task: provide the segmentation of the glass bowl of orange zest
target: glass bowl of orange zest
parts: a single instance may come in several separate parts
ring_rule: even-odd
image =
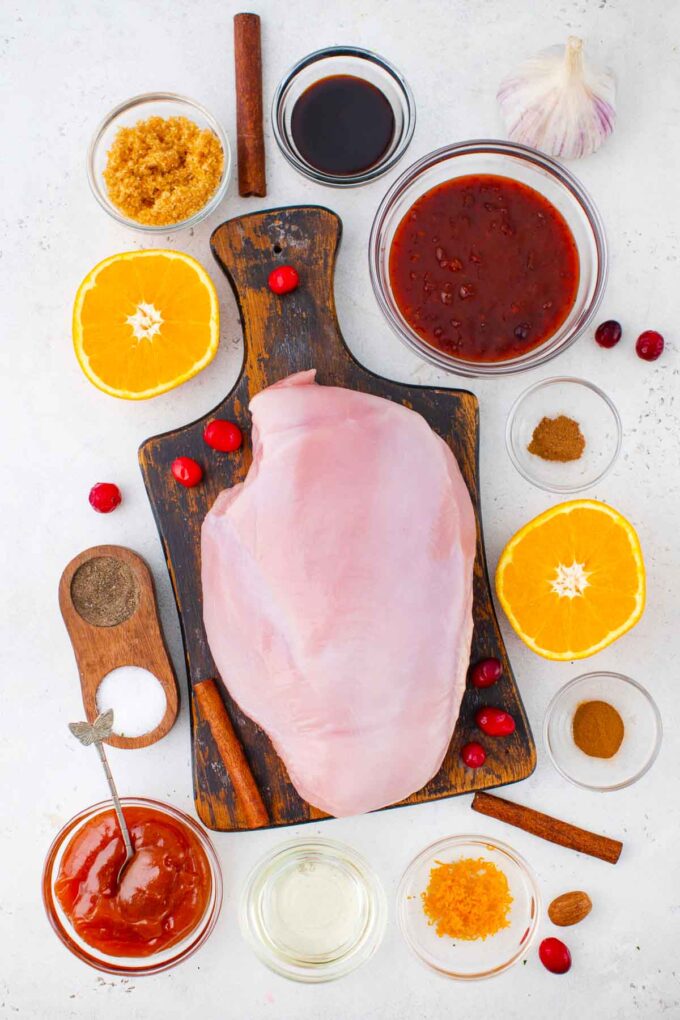
[[[540,895],[536,878],[525,860],[508,845],[476,834],[443,838],[421,851],[409,865],[402,878],[397,892],[397,916],[402,933],[409,947],[424,964],[443,975],[460,980],[475,980],[496,975],[511,967],[527,954],[537,932],[540,910]]]

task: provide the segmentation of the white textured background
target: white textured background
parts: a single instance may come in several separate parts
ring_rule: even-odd
[[[122,403],[98,393],[81,375],[70,346],[70,318],[74,289],[93,264],[107,255],[148,243],[107,218],[89,194],[83,165],[93,127],[114,104],[142,91],[168,89],[202,100],[234,136],[231,2],[212,0],[5,1],[0,15],[0,64],[3,98],[0,294],[2,386],[0,609],[2,798],[0,890],[0,1015],[33,1018],[141,1018],[397,1020],[473,1016],[519,1018],[568,1017],[608,1020],[680,1016],[678,965],[680,894],[678,865],[680,745],[677,730],[680,434],[678,383],[679,312],[680,8],[671,0],[495,0],[261,1],[267,107],[277,81],[292,62],[318,46],[343,42],[376,49],[403,70],[415,93],[419,120],[410,150],[392,177],[347,193],[316,188],[283,163],[268,130],[268,200],[239,200],[233,188],[218,212],[192,235],[171,235],[160,243],[187,249],[210,269],[224,298],[221,353],[192,383],[149,403]],[[65,723],[82,715],[76,669],[55,596],[61,569],[74,554],[93,543],[126,543],[143,554],[155,569],[168,639],[182,678],[179,631],[161,550],[135,458],[144,438],[193,419],[216,404],[234,380],[240,361],[240,332],[226,284],[211,261],[207,237],[221,219],[268,205],[325,202],[342,216],[345,231],[337,271],[337,302],[342,328],[352,349],[369,368],[404,381],[452,383],[404,350],[381,319],[367,280],[366,245],[373,212],[392,178],[417,157],[447,142],[502,133],[493,97],[499,80],[518,60],[572,32],[586,36],[592,56],[615,67],[619,81],[619,127],[600,153],[574,167],[602,210],[611,246],[610,282],[600,318],[620,318],[626,337],[617,350],[603,351],[587,335],[553,366],[502,381],[471,384],[481,401],[483,511],[490,565],[514,529],[556,500],[523,482],[507,459],[502,441],[506,411],[524,386],[555,371],[582,375],[606,388],[620,408],[625,428],[624,452],[612,475],[590,495],[612,502],[638,525],[650,577],[648,611],[634,632],[586,665],[625,671],[650,687],[666,720],[665,746],[652,772],[628,791],[605,795],[579,791],[558,777],[542,753],[543,710],[558,687],[583,666],[545,663],[523,648],[502,624],[540,750],[537,772],[508,796],[625,840],[624,854],[616,867],[571,853],[470,813],[470,797],[320,825],[318,831],[348,841],[374,862],[392,899],[400,873],[417,850],[444,834],[477,830],[508,840],[528,858],[540,877],[545,900],[573,887],[589,890],[595,905],[590,918],[566,934],[575,962],[568,977],[553,977],[531,952],[526,963],[485,984],[461,985],[434,976],[409,955],[392,918],[384,944],[370,964],[337,984],[303,988],[272,975],[258,963],[237,933],[236,904],[245,872],[260,855],[296,830],[215,836],[225,878],[225,902],[217,929],[201,952],[173,972],[131,981],[99,976],[70,956],[49,929],[38,894],[41,865],[50,839],[71,814],[105,795],[95,755],[78,748]],[[186,708],[168,738],[148,750],[109,753],[122,793],[155,796],[191,810],[188,722]],[[93,514],[86,501],[90,484],[103,479],[120,482],[125,504],[110,518]],[[649,366],[634,356],[633,340],[644,327],[662,330],[669,344],[661,361]],[[540,936],[557,932],[545,921]]]

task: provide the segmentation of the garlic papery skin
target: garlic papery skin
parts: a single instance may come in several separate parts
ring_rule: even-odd
[[[565,45],[551,47],[521,65],[518,70],[503,81],[496,95],[509,137],[513,141],[536,148],[550,155],[567,159],[579,158],[595,152],[614,129],[616,80],[610,71],[597,69],[588,64],[583,55],[583,40],[571,35]]]

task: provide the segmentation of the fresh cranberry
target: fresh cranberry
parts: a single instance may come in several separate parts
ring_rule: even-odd
[[[659,332],[652,330],[647,330],[640,334],[636,342],[636,352],[640,358],[646,361],[654,361],[658,359],[663,351],[664,347],[664,338]]]
[[[607,320],[599,325],[595,332],[595,340],[602,348],[612,348],[620,341],[622,334],[622,328],[619,322],[615,320]]]
[[[203,469],[196,461],[189,457],[183,456],[177,458],[172,462],[171,469],[173,476],[177,482],[188,488],[196,486],[202,479],[203,475]]]
[[[227,420],[216,419],[206,424],[203,434],[204,440],[209,447],[221,452],[232,452],[238,449],[242,444],[243,438],[241,430],[235,423]]]
[[[502,664],[497,658],[489,658],[480,661],[473,667],[471,675],[471,681],[474,687],[479,688],[488,688],[497,682],[500,678],[502,674]]]
[[[268,283],[270,290],[276,294],[281,295],[293,291],[298,287],[300,280],[299,275],[295,268],[289,265],[285,265],[275,269],[269,274]]]
[[[94,484],[88,496],[90,504],[96,512],[106,514],[111,512],[117,508],[120,504],[122,499],[121,493],[117,485],[110,483],[100,483]]]
[[[461,748],[461,759],[467,767],[474,769],[481,767],[484,763],[486,759],[486,753],[482,745],[476,742],[470,742]]]
[[[500,709],[493,707],[485,707],[478,710],[475,717],[475,721],[478,728],[488,735],[495,736],[507,736],[514,732],[516,727],[515,722],[512,716]]]
[[[572,961],[570,952],[566,945],[560,940],[554,937],[548,937],[543,940],[539,947],[539,956],[541,961],[548,971],[555,974],[564,974],[570,970]]]

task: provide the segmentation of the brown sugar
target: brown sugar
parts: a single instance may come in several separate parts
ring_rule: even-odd
[[[224,154],[220,141],[212,130],[201,128],[188,118],[181,116],[166,118],[153,116],[130,127],[120,127],[107,156],[107,163],[103,173],[109,198],[115,207],[127,217],[145,225],[164,226],[178,223],[190,217],[204,207],[218,187],[224,169]]]
[[[139,586],[131,568],[119,559],[109,556],[95,556],[82,564],[76,571],[72,579],[70,588],[72,601],[75,609],[84,620],[94,626],[101,627],[110,627],[118,625],[131,617],[137,610],[139,603]]]
[[[566,462],[580,459],[586,446],[586,440],[582,433],[578,422],[564,414],[554,418],[543,417],[533,431],[532,439],[527,448],[529,452],[545,460],[552,461]]]

